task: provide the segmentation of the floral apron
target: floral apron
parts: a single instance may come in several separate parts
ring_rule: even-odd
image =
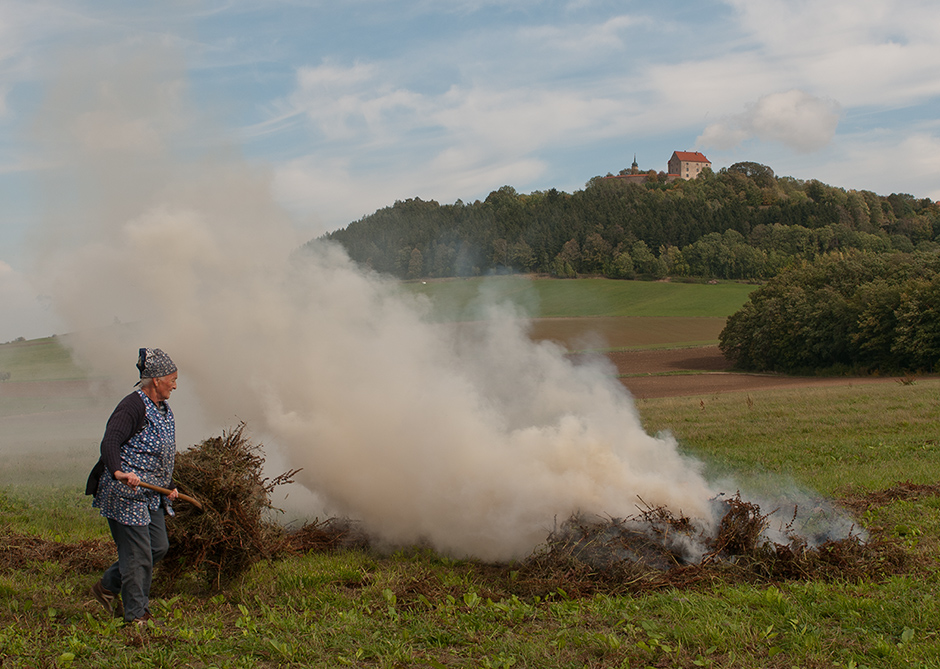
[[[161,411],[142,390],[137,390],[144,403],[146,414],[145,426],[121,446],[121,471],[135,473],[143,482],[166,488],[171,485],[176,453],[174,418],[168,404],[164,401],[165,413]],[[135,490],[115,478],[107,470],[101,476],[93,507],[99,508],[101,515],[125,525],[141,526],[150,524],[150,511],[165,506],[172,516],[169,500],[159,493],[139,487]]]

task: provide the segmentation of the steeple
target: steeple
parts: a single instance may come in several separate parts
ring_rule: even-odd
[[[636,154],[634,154],[634,159],[631,168],[631,174],[637,174],[639,173],[638,164],[636,158]]]

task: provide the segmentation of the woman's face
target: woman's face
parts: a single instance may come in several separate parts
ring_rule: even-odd
[[[152,379],[157,402],[161,402],[167,400],[170,396],[171,392],[176,389],[177,385],[178,372],[174,372],[169,375]]]

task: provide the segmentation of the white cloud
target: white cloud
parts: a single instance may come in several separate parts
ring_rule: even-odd
[[[932,0],[834,0],[824,3],[807,0],[725,0],[736,10],[743,29],[750,33],[768,49],[778,54],[799,52],[817,55],[853,45],[894,42],[901,44],[909,44],[936,39],[938,28],[935,22],[940,15],[940,7]]]
[[[703,133],[696,141],[696,145],[705,148],[713,148],[721,150],[729,150],[734,148],[744,142],[749,136],[747,131],[739,127],[726,123],[713,123],[706,127]]]
[[[729,149],[751,138],[779,142],[799,152],[811,152],[822,148],[832,140],[839,122],[840,109],[837,103],[821,99],[798,89],[766,95],[746,107],[744,112],[709,125],[698,139],[696,144],[708,148]]]
[[[440,93],[421,93],[399,85],[388,65],[358,63],[347,68],[331,64],[299,70],[297,90],[289,97],[294,110],[303,112],[320,135],[329,141],[354,140],[353,145],[375,148],[375,144],[397,144],[402,152],[415,151],[415,138],[408,133],[446,131],[451,142],[467,141],[487,153],[493,152],[511,156],[515,151],[530,150],[564,139],[570,133],[610,127],[618,112],[623,111],[622,103],[612,98],[596,98],[589,92],[535,85],[516,88],[502,88],[481,83],[455,85]]]
[[[461,152],[473,150],[463,147],[444,151],[432,160],[409,166],[407,170],[375,168],[368,171],[358,170],[353,172],[347,160],[340,159],[325,161],[312,158],[304,158],[289,162],[277,169],[272,186],[277,200],[290,210],[314,215],[318,221],[318,228],[313,235],[337,229],[396,201],[415,197],[447,203],[483,195],[503,185],[528,182],[543,172],[545,165],[540,161],[528,158],[492,163],[480,163],[480,156],[475,154],[466,156]]]
[[[940,93],[940,80],[936,76],[940,63],[940,5],[932,0],[834,0],[822,3],[805,0],[726,0],[736,9],[741,28],[750,36],[752,57],[772,72],[776,68],[782,77],[800,82],[800,88],[822,91],[848,105],[912,104]],[[781,89],[780,82],[772,82],[766,88]]]
[[[394,129],[401,131],[414,124],[413,120],[422,116],[423,101],[420,95],[398,88],[374,65],[358,63],[347,67],[326,63],[320,66],[299,68],[297,75],[297,87],[290,97],[290,104],[305,113],[309,120],[327,140],[354,139],[370,138],[388,132],[394,122]]]
[[[649,112],[656,115],[668,114],[672,115],[681,114],[683,123],[687,125],[699,121],[706,115],[726,115],[734,112],[749,100],[756,99],[755,91],[762,91],[780,78],[750,54],[734,53],[711,58],[684,61],[677,64],[655,64],[646,69],[639,84],[641,90],[650,91]]]
[[[318,140],[315,151],[277,167],[275,182],[279,200],[292,209],[313,212],[334,228],[402,198],[417,197],[447,201],[477,197],[503,185],[528,183],[544,172],[545,164],[535,154],[552,145],[577,143],[612,136],[628,110],[615,98],[594,97],[592,92],[537,86],[504,89],[490,82],[453,86],[441,92],[418,92],[402,86],[390,64],[375,62],[341,66],[334,63],[298,70],[297,87],[280,110],[280,118],[305,117]]]
[[[554,52],[556,56],[563,52],[570,54],[596,54],[603,50],[627,48],[627,31],[640,25],[648,24],[647,20],[629,15],[619,15],[600,22],[576,24],[546,24],[530,27],[524,27],[518,31],[514,37],[514,41],[523,45],[526,50],[536,49],[540,52]]]
[[[814,168],[814,177],[828,183],[861,190],[869,190],[885,195],[894,192],[910,193],[917,198],[927,197],[940,202],[940,127],[930,126],[916,128],[909,132],[884,129],[850,135],[840,139],[841,148],[832,159]]]
[[[512,155],[517,152],[534,150],[549,144],[564,143],[574,136],[583,141],[586,136],[610,126],[618,111],[622,110],[622,105],[614,99],[593,98],[575,91],[540,89],[535,87],[517,90],[501,91],[478,87],[470,89],[454,89],[443,99],[444,103],[434,117],[445,128],[460,135],[470,135],[474,143],[484,141],[493,153]]]

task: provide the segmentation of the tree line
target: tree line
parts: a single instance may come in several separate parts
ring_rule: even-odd
[[[831,372],[939,372],[940,366],[940,253],[930,252],[872,254],[866,251],[831,252],[812,262],[804,262],[789,268],[754,291],[741,310],[731,316],[720,336],[720,349],[740,369],[804,374],[827,370]]]
[[[678,277],[765,280],[792,266],[835,252],[861,251],[877,254],[940,251],[940,205],[908,194],[877,195],[869,191],[846,190],[821,183],[775,176],[771,167],[745,161],[716,172],[707,169],[696,179],[667,182],[663,174],[650,173],[645,183],[632,183],[613,177],[593,177],[583,189],[570,194],[553,189],[523,195],[508,185],[492,192],[482,201],[445,205],[416,198],[396,202],[323,237],[342,244],[353,260],[376,271],[405,279],[464,276],[509,272],[538,273],[559,277],[602,276],[616,279]]]

